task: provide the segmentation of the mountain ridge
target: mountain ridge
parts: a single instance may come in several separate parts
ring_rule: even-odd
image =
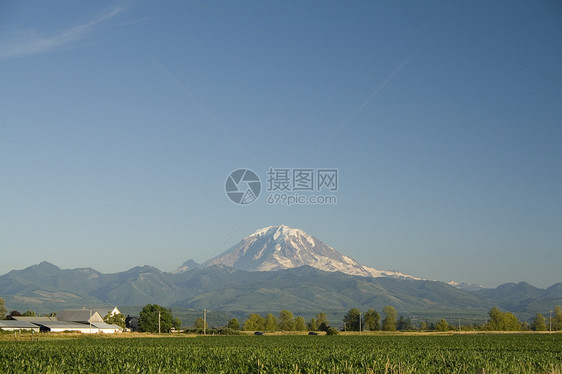
[[[493,305],[527,318],[538,312],[544,312],[556,305],[562,304],[562,283],[555,284],[546,289],[541,289],[524,282],[504,284],[492,289],[455,282],[445,282],[423,279],[395,271],[382,271],[362,265],[349,256],[344,255],[304,231],[281,225],[259,229],[219,255],[200,265],[191,259],[186,261],[174,272],[164,272],[151,265],[137,266],[122,272],[104,274],[92,268],[63,269],[47,261],[19,270],[13,270],[0,277],[0,297],[4,298],[9,308],[31,309],[41,313],[72,307],[111,305],[124,306],[154,304],[185,308],[251,312],[287,309],[343,312],[353,307],[382,309],[385,305],[392,305],[411,315],[453,314],[457,316],[476,315],[483,317]]]
[[[195,268],[178,274],[163,272],[153,266],[138,266],[120,273],[104,274],[91,269],[94,273],[80,269],[62,269],[54,265],[47,263],[40,267],[36,265],[20,270],[14,270],[0,276],[0,295],[11,309],[30,309],[40,312],[50,312],[65,308],[98,305],[142,305],[153,303],[174,307],[228,311],[277,311],[281,309],[327,311],[342,312],[352,307],[381,309],[386,305],[393,305],[406,314],[411,313],[419,316],[440,314],[473,315],[484,316],[493,305],[515,313],[523,319],[530,319],[535,313],[548,311],[555,305],[562,305],[562,283],[557,283],[543,290],[525,283],[518,287],[516,283],[508,283],[495,288],[472,292],[456,288],[443,282],[427,280],[403,279],[384,277],[379,278],[350,275],[339,272],[329,272],[306,266],[276,271],[245,271],[222,265]],[[517,295],[520,291],[529,289],[531,294]],[[99,274],[98,278],[90,279],[91,274]]]

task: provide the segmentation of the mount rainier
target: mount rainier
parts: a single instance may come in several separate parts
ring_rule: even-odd
[[[299,229],[295,229],[281,224],[281,226],[271,226],[258,230],[242,240],[225,252],[202,264],[202,266],[223,265],[246,271],[273,271],[289,269],[304,266],[309,266],[320,270],[332,272],[341,272],[347,274],[368,277],[388,277],[406,279],[420,279],[395,271],[383,271],[362,265],[349,256],[345,256],[316,238]]]

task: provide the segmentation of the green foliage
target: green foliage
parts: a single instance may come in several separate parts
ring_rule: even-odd
[[[104,317],[104,321],[109,324],[114,324],[124,328],[126,327],[126,316],[123,314],[118,314],[110,315],[112,314],[108,314]]]
[[[35,312],[31,310],[27,310],[27,311],[23,313],[23,316],[31,317],[35,317],[36,315],[36,313]]]
[[[140,313],[139,320],[139,330],[143,332],[151,332],[155,333],[159,332],[159,313],[160,315],[160,332],[169,332],[173,328],[171,327],[180,328],[181,326],[181,321],[174,319],[171,310],[156,304],[147,304]],[[178,322],[180,326],[178,327]]]
[[[318,330],[321,331],[327,331],[327,330],[330,326],[325,322],[323,322],[318,326]]]
[[[228,323],[227,328],[237,331],[240,330],[240,324],[237,318],[232,318]]]
[[[323,323],[327,326],[329,326],[329,322],[325,313],[321,312],[321,313],[316,314],[316,322],[319,329]]]
[[[22,316],[22,315],[19,311],[15,310],[13,310],[9,312],[8,316]]]
[[[0,319],[4,319],[6,315],[7,311],[6,306],[5,308],[5,303],[4,299],[0,297]]]
[[[268,313],[265,318],[264,327],[263,329],[266,331],[271,331],[269,332],[277,331],[278,327],[278,323],[277,319],[272,313]]]
[[[295,329],[295,322],[294,318],[293,313],[287,310],[281,310],[279,314],[279,320],[278,329],[281,331],[294,331]]]
[[[36,373],[218,373],[232,374],[253,373],[306,373],[347,374],[382,373],[394,374],[403,373],[433,373],[437,374],[460,373],[560,373],[562,369],[562,334],[514,334],[431,336],[324,336],[312,338],[308,336],[270,336],[266,337],[240,336],[223,336],[218,339],[188,338],[182,335],[177,337],[161,338],[133,338],[121,339],[98,337],[52,340],[42,340],[31,342],[0,340],[0,369],[3,374]]]
[[[532,323],[531,328],[535,331],[544,331],[547,329],[546,325],[546,321],[544,316],[540,313],[537,313]]]
[[[371,308],[365,313],[364,320],[365,330],[375,331],[380,329],[381,328],[380,323],[381,318],[379,313],[376,310]]]
[[[446,320],[442,318],[435,326],[435,330],[437,331],[446,332],[444,331],[449,331],[449,325]]]
[[[383,321],[382,328],[385,331],[395,331],[396,329],[396,323],[397,313],[395,309],[391,306],[386,306],[383,310],[385,317]]]
[[[397,330],[413,330],[413,326],[409,317],[407,318],[403,317],[405,316],[400,316],[397,325]]]
[[[203,335],[204,333],[207,335],[241,335],[240,331],[238,330],[231,329],[227,327],[223,328],[211,328],[204,330],[200,328],[188,328],[183,330],[184,333],[189,334],[196,334]]]
[[[562,330],[562,306],[556,306],[554,310],[554,313],[552,317],[552,330],[557,331],[558,331]]]
[[[326,335],[339,335],[339,331],[336,328],[332,327],[328,327],[326,330]]]
[[[485,327],[487,330],[496,331],[521,331],[521,324],[516,317],[512,313],[508,312],[501,312],[496,306],[490,310],[489,314],[490,318]]]
[[[428,322],[422,321],[420,324],[420,330],[424,331],[428,328],[427,323]]]
[[[307,331],[306,323],[304,317],[300,316],[297,316],[295,319],[295,330],[298,331]]]
[[[202,317],[198,317],[193,323],[193,327],[196,329],[206,329],[208,328],[208,324]]]
[[[242,328],[246,331],[255,331],[264,330],[264,318],[258,314],[252,313],[244,323]]]
[[[310,321],[308,322],[307,326],[310,332],[311,331],[316,331],[318,330],[318,326],[316,318],[312,317]]]
[[[357,308],[351,308],[344,317],[343,321],[344,323],[344,329],[347,331],[359,331],[362,324],[362,321],[360,320],[361,316],[361,311]]]

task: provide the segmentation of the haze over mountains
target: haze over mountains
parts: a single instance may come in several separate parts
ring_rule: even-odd
[[[395,271],[383,271],[363,266],[348,256],[343,255],[305,232],[282,225],[266,227],[245,238],[227,251],[201,265],[189,259],[173,273],[163,272],[152,266],[135,267],[127,271],[113,274],[104,274],[90,268],[76,269],[63,269],[46,262],[0,276],[0,295],[11,309],[31,309],[42,313],[72,307],[110,305],[144,305],[150,303],[194,309],[205,309],[236,312],[276,312],[283,308],[303,313],[323,311],[333,313],[342,313],[352,307],[381,309],[387,305],[394,305],[402,314],[422,316],[484,316],[491,307],[496,306],[518,314],[522,318],[530,318],[536,312],[544,313],[556,305],[562,304],[562,282],[541,290],[524,282],[505,284],[494,289],[458,288],[444,282],[424,280]]]

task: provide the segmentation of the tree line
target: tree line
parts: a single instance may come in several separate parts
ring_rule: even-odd
[[[442,318],[436,323],[432,323],[427,320],[414,324],[411,318],[398,315],[396,309],[391,306],[385,306],[382,311],[383,317],[375,308],[370,308],[364,313],[357,308],[350,309],[344,316],[342,331],[394,331],[401,330],[448,331],[461,329],[470,330],[495,331],[562,331],[562,306],[557,306],[546,316],[538,312],[531,322],[521,322],[512,312],[503,312],[496,306],[489,311],[487,323],[479,325],[465,325],[461,326],[449,323],[446,319]],[[251,313],[245,321],[241,324],[237,318],[233,318],[223,327],[233,331],[264,331],[268,332],[283,331],[324,331],[331,334],[337,333],[337,329],[330,325],[325,312],[318,313],[307,322],[303,316],[294,316],[292,312],[287,310],[281,310],[277,316],[272,313],[268,313],[263,316],[257,313]],[[168,332],[182,329],[182,321],[174,317],[171,309],[155,304],[148,304],[141,310],[138,323],[139,331],[146,332]],[[29,310],[22,314],[15,310],[8,313],[3,299],[0,297],[0,320],[14,316],[36,316],[36,312]],[[108,315],[103,318],[106,322],[125,327],[125,316],[121,314],[112,316]],[[209,329],[204,319],[200,317],[193,322],[193,328],[197,330]]]
[[[374,309],[370,309],[364,314],[357,308],[353,308],[348,311],[343,320],[343,329],[347,331],[375,331],[379,330],[386,331],[406,330],[439,331],[448,331],[461,329],[470,330],[495,331],[562,331],[562,306],[556,306],[553,313],[549,313],[548,320],[542,313],[537,313],[531,323],[519,321],[517,317],[511,312],[502,312],[498,307],[494,307],[488,312],[489,320],[481,325],[465,325],[461,326],[448,323],[446,319],[442,318],[436,323],[431,323],[428,321],[422,321],[415,327],[411,319],[403,316],[397,317],[397,311],[391,306],[387,306],[383,309],[384,317],[382,320],[380,314]]]
[[[426,320],[414,323],[410,317],[399,316],[395,308],[391,306],[385,306],[382,311],[383,316],[373,308],[369,309],[364,313],[357,308],[350,309],[344,316],[341,331],[438,331],[442,332],[457,330],[506,331],[544,331],[548,330],[557,331],[562,331],[562,306],[556,306],[553,313],[547,318],[538,312],[531,323],[519,321],[512,312],[503,312],[496,307],[492,308],[488,314],[488,319],[485,323],[478,325],[464,325],[450,324],[446,319],[442,318],[437,322],[430,322]],[[327,331],[335,328],[330,325],[325,313],[319,313],[307,322],[302,316],[294,317],[292,312],[283,309],[277,317],[272,313],[268,313],[264,316],[253,312],[241,325],[236,318],[231,319],[225,327],[233,330],[260,331],[272,332],[279,331]],[[204,323],[203,318],[199,318],[194,321],[194,328],[203,329]]]
[[[302,316],[294,316],[292,312],[287,310],[281,310],[278,316],[276,316],[272,313],[267,313],[265,316],[255,313],[250,314],[246,321],[240,326],[238,323],[238,328],[247,331],[266,331],[270,332],[279,331],[325,331],[330,327],[325,313],[319,313],[307,322]],[[227,326],[235,328],[238,321],[237,319],[232,319]]]

